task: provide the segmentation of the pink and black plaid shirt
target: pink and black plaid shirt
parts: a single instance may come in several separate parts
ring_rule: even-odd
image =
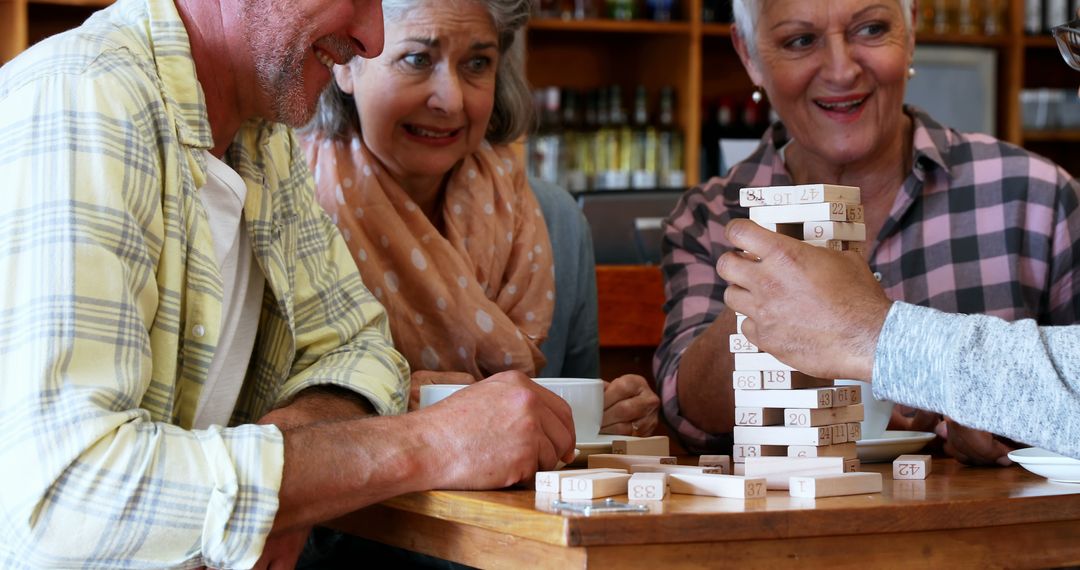
[[[984,134],[964,134],[942,126],[920,110],[907,106],[904,111],[914,119],[913,170],[904,182],[870,258],[871,270],[881,274],[881,285],[890,298],[954,313],[983,313],[1011,320],[1033,318],[1041,325],[1064,325],[1080,322],[1080,243],[1080,184],[1053,162]],[[748,209],[738,206],[739,190],[747,186],[794,185],[778,151],[789,139],[785,128],[779,123],[772,126],[753,155],[733,168],[725,178],[715,178],[686,192],[665,225],[663,270],[666,283],[666,321],[663,338],[653,361],[665,418],[691,450],[706,451],[730,448],[730,434],[708,434],[681,416],[677,392],[677,374],[681,356],[696,336],[704,332],[721,311],[726,283],[716,276],[715,261],[731,247],[723,235],[728,220],[748,217]]]

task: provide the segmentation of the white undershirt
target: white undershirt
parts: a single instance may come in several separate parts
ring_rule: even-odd
[[[202,390],[194,423],[194,429],[204,429],[212,425],[228,425],[242,386],[251,356],[257,329],[265,280],[263,273],[256,262],[245,226],[243,208],[247,189],[242,177],[225,163],[204,151],[208,169],[207,182],[197,193],[207,214],[213,239],[215,256],[222,276],[223,296],[221,327],[218,344],[210,365],[207,380]]]

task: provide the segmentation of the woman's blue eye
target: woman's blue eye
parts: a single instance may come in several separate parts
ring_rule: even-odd
[[[414,67],[420,68],[427,67],[430,63],[430,59],[427,54],[420,53],[407,54],[403,59],[406,63]]]
[[[470,59],[467,64],[468,69],[473,72],[481,72],[486,70],[491,66],[492,62],[490,58],[485,56],[479,56]]]
[[[786,48],[793,49],[801,49],[809,47],[813,45],[815,38],[811,35],[807,34],[805,35],[798,36],[789,40],[784,44]]]
[[[859,30],[859,34],[863,35],[876,37],[882,35],[888,31],[888,26],[881,23],[872,23],[863,27]]]

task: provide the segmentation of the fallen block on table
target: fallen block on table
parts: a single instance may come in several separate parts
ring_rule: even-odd
[[[588,468],[611,468],[629,470],[632,465],[655,463],[668,464],[676,464],[676,458],[672,456],[657,456],[625,454],[594,454],[588,456]]]
[[[882,489],[882,477],[880,473],[872,472],[859,472],[833,475],[791,476],[789,493],[792,497],[809,498],[817,498],[861,494],[880,493]]]
[[[930,474],[932,466],[932,459],[930,455],[902,455],[893,460],[893,478],[898,480],[903,479],[924,479]]]
[[[561,481],[565,478],[580,476],[598,473],[619,473],[626,474],[628,471],[624,469],[602,468],[596,469],[572,469],[556,471],[537,472],[535,476],[535,490],[539,493],[546,493],[559,494],[561,491]]]
[[[629,480],[627,493],[630,500],[662,500],[666,497],[668,489],[668,474],[658,472],[654,473],[646,472],[640,472],[632,474]]]
[[[622,440],[615,438],[612,442],[612,454],[631,455],[662,456],[670,456],[669,440],[667,436],[653,436],[649,437]]]
[[[731,475],[689,474],[669,474],[668,482],[672,493],[743,499],[764,498],[767,492],[765,479],[759,478],[749,478]]]
[[[624,473],[593,473],[581,476],[562,478],[561,483],[561,498],[566,499],[591,499],[602,498],[617,495],[626,494],[628,487],[628,482],[631,476]]]

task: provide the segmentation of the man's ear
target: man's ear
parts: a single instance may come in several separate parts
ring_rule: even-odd
[[[731,32],[731,36],[734,47],[743,65],[752,81],[755,86],[762,86],[764,82],[763,76],[757,66],[754,60],[750,55],[748,46],[740,30],[733,24]]]
[[[351,62],[344,65],[333,65],[333,74],[338,87],[344,92],[351,95],[354,90],[353,74],[354,75],[353,65]]]

